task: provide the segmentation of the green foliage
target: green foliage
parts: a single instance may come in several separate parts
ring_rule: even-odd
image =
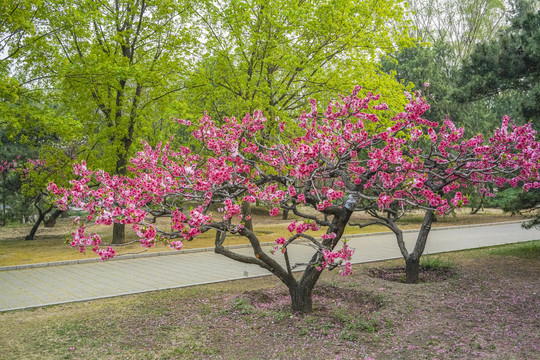
[[[500,208],[504,211],[514,214],[520,214],[531,217],[531,219],[523,225],[525,228],[538,227],[540,226],[540,213],[538,209],[538,204],[540,204],[540,191],[537,189],[532,189],[528,192],[524,192],[520,189],[514,188],[510,188],[497,192],[496,196],[487,200],[487,205]]]
[[[433,43],[444,43],[450,52],[450,60],[453,67],[469,56],[478,42],[491,39],[496,33],[500,27],[504,25],[504,20],[506,11],[504,1],[500,0],[408,0],[412,11],[411,15],[416,27],[416,35],[424,40]]]
[[[448,45],[440,41],[432,45],[421,43],[417,45],[389,55],[382,60],[382,69],[387,72],[394,72],[397,80],[414,87],[422,92],[430,98],[430,103],[431,107],[426,116],[431,119],[438,120],[442,119],[451,112],[452,104],[449,98],[449,94],[452,88],[452,81],[454,69],[449,63],[452,55]],[[424,83],[429,83],[429,87],[424,89]]]
[[[416,47],[408,48],[388,56],[382,60],[382,67],[384,71],[395,74],[397,80],[406,84],[410,87],[421,91],[428,98],[431,107],[426,114],[427,118],[437,121],[441,123],[448,116],[458,125],[465,126],[468,136],[488,132],[499,125],[503,115],[502,111],[509,106],[507,99],[502,96],[494,102],[481,100],[462,103],[456,99],[457,78],[459,70],[450,44],[441,41],[437,41],[432,44],[419,43]],[[424,83],[428,83],[430,87],[424,87]]]
[[[20,170],[20,166],[25,163],[27,159],[37,156],[36,152],[28,144],[10,140],[7,136],[5,131],[0,131],[0,164],[15,162],[15,166],[8,170],[0,172],[0,222],[3,226],[11,222],[17,222],[27,218],[33,214],[32,200],[26,197],[21,193],[24,186],[24,178],[23,174]]]
[[[459,98],[465,101],[481,99],[496,99],[502,96],[510,99],[515,111],[511,115],[521,121],[532,121],[538,128],[540,121],[540,9],[522,8],[515,16],[510,27],[501,32],[497,38],[478,45],[468,61],[464,65],[460,75],[459,83],[460,91]]]
[[[463,101],[462,90],[457,81],[462,61],[468,58],[478,43],[492,39],[496,36],[498,30],[503,26],[506,12],[504,3],[499,0],[464,0],[411,0],[412,19],[416,27],[415,35],[423,40],[415,46],[392,54],[382,60],[383,68],[386,72],[395,72],[397,80],[415,87],[428,97],[431,108],[427,113],[428,118],[440,122],[448,115],[457,125],[466,126],[467,137],[490,131],[500,123],[501,119],[512,106],[512,98],[502,95],[495,99],[477,99],[473,102]],[[429,83],[429,88],[424,88],[423,83]],[[445,20],[441,21],[442,16]]]
[[[178,112],[180,106],[173,96],[182,89],[182,74],[185,68],[185,60],[193,39],[188,23],[189,13],[187,4],[180,1],[141,2],[128,0],[118,1],[116,7],[109,7],[107,3],[88,1],[67,1],[59,0],[44,4],[45,9],[36,15],[40,26],[30,45],[18,53],[21,65],[18,69],[17,76],[28,84],[28,92],[43,85],[48,88],[44,94],[50,102],[61,104],[63,110],[79,124],[77,136],[85,141],[80,147],[79,157],[83,157],[94,166],[113,172],[124,172],[127,160],[139,144],[139,139],[144,138],[154,144],[163,138],[162,130],[170,131],[169,121],[172,114]]]
[[[348,94],[355,84],[364,84],[367,90],[380,93],[387,99],[391,99],[389,106],[403,103],[402,87],[389,76],[379,73],[377,61],[381,54],[411,45],[411,40],[407,33],[409,25],[405,18],[404,3],[398,0],[372,1],[313,1],[307,2],[234,0],[225,2],[206,1],[197,13],[199,24],[209,30],[205,33],[204,52],[195,70],[191,75],[188,97],[193,110],[191,116],[198,117],[203,110],[207,110],[210,116],[219,119],[228,116],[261,110],[272,121],[276,115],[284,120],[297,115],[306,105],[309,98],[315,98],[324,102],[338,93]]]

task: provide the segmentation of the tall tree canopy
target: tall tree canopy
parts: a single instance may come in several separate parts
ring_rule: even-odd
[[[482,99],[492,99],[506,95],[512,98],[516,114],[520,117],[522,121],[532,121],[538,130],[540,123],[540,11],[537,7],[524,7],[516,14],[510,27],[501,32],[499,36],[491,41],[479,44],[468,61],[464,64],[459,81],[461,100],[468,101]]]
[[[158,142],[163,120],[172,116],[178,94],[183,88],[182,76],[185,71],[189,52],[194,41],[189,23],[190,6],[182,0],[173,1],[120,0],[102,1],[47,0],[33,5],[32,21],[37,24],[33,31],[26,34],[19,40],[14,36],[6,40],[6,47],[13,55],[12,73],[18,80],[26,96],[38,93],[42,104],[56,104],[70,120],[61,122],[57,117],[51,124],[57,127],[64,125],[64,129],[58,133],[77,130],[77,137],[82,140],[77,156],[85,159],[96,166],[117,174],[125,174],[127,160],[134,152],[141,138]],[[115,229],[115,241],[123,242],[123,232],[121,225]],[[14,117],[7,122],[16,123]]]
[[[192,40],[187,23],[189,15],[188,6],[181,1],[160,1],[148,3],[144,0],[125,0],[98,2],[92,1],[50,0],[40,4],[43,8],[36,20],[40,24],[30,46],[21,51],[17,69],[17,76],[25,81],[30,92],[40,89],[54,102],[58,102],[82,125],[81,130],[87,144],[83,150],[89,161],[112,172],[125,173],[126,159],[132,154],[134,141],[151,133],[158,121],[169,113],[172,95],[182,89],[181,75],[184,70],[183,65]]]
[[[412,13],[412,18],[416,28],[416,35],[424,40],[432,43],[441,42],[447,44],[452,53],[453,64],[457,64],[469,56],[478,42],[492,38],[505,23],[506,11],[504,1],[498,0],[408,0]]]
[[[434,119],[442,120],[449,115],[458,125],[465,125],[468,135],[488,132],[498,125],[500,119],[511,106],[509,99],[503,96],[489,101],[458,101],[456,95],[461,89],[457,82],[462,62],[467,60],[477,44],[496,38],[498,30],[507,25],[508,5],[498,0],[441,1],[437,0],[410,0],[412,20],[416,26],[415,36],[421,38],[416,47],[403,49],[383,59],[383,67],[386,72],[395,71],[397,79],[406,83],[412,83],[419,89],[423,89],[423,83],[430,83],[425,95],[429,97],[431,105],[428,115]]]
[[[368,1],[338,0],[325,1],[249,0],[232,0],[227,2],[204,1],[196,11],[198,23],[204,30],[201,60],[191,79],[190,106],[194,112],[193,117],[198,117],[203,109],[216,118],[261,110],[270,118],[297,115],[311,97],[324,99],[348,92],[352,85],[361,82],[367,89],[396,97],[395,102],[401,106],[405,101],[400,84],[380,75],[376,65],[381,54],[413,44],[408,34],[409,24],[405,18],[406,11],[404,2],[399,0]]]

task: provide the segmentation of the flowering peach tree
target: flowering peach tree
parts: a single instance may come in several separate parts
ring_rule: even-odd
[[[524,191],[539,187],[540,146],[535,137],[536,133],[529,124],[519,126],[513,125],[508,117],[503,118],[501,125],[489,139],[479,135],[469,139],[463,139],[464,129],[456,127],[448,117],[440,125],[420,117],[430,107],[417,93],[407,106],[405,111],[394,117],[395,125],[380,133],[374,137],[385,140],[369,150],[360,174],[354,182],[361,185],[356,189],[363,200],[356,206],[372,216],[373,221],[365,224],[350,224],[362,227],[374,224],[385,225],[395,234],[400,251],[406,263],[406,279],[408,283],[415,283],[419,281],[420,258],[424,250],[432,224],[437,215],[447,214],[452,208],[458,208],[468,204],[467,190],[473,188],[491,197],[488,185],[522,187]],[[403,239],[403,234],[397,222],[410,209],[424,209],[424,218],[413,249],[409,252]]]
[[[420,236],[426,238],[435,215],[445,213],[466,203],[467,199],[459,190],[467,184],[480,186],[487,182],[521,184],[527,188],[538,187],[538,146],[528,126],[509,128],[508,119],[488,142],[480,136],[462,141],[463,132],[446,119],[442,126],[421,117],[429,106],[418,96],[413,98],[402,113],[387,121],[381,120],[389,108],[375,95],[359,96],[358,86],[351,95],[329,103],[324,112],[320,114],[314,100],[309,112],[302,113],[291,131],[277,119],[280,133],[270,137],[265,130],[267,121],[259,111],[240,119],[227,118],[219,125],[206,115],[195,124],[182,120],[177,120],[188,127],[201,146],[197,153],[186,147],[172,148],[171,141],[153,148],[148,145],[130,161],[130,176],[112,176],[102,170],[92,171],[82,162],[75,166],[76,179],[71,181],[71,187],[62,189],[51,183],[49,189],[57,198],[59,207],[76,206],[89,212],[73,235],[71,245],[82,250],[88,246],[104,260],[115,256],[114,248],[102,246],[99,234],[86,232],[86,223],[110,225],[117,223],[130,224],[139,237],[142,245],[149,247],[161,241],[175,249],[181,249],[184,243],[207,231],[215,230],[215,251],[237,261],[259,265],[277,276],[289,289],[293,311],[308,312],[312,310],[312,291],[323,269],[340,267],[342,276],[351,273],[350,261],[354,250],[344,241],[338,246],[354,211],[364,210],[373,215],[373,223],[382,223],[394,231],[406,260],[420,256],[424,245],[418,246],[410,255],[406,250],[396,221],[409,208],[422,208],[427,212]],[[273,217],[284,211],[292,211],[298,218],[287,226],[291,236],[277,238],[272,252],[264,250],[255,232],[244,226],[242,203],[266,203]],[[294,267],[289,258],[290,245],[300,240],[313,245],[314,253],[299,280],[293,276]],[[239,254],[223,246],[225,239],[232,234],[244,236],[252,246],[253,256]],[[171,218],[166,230],[149,220],[157,215]],[[325,233],[320,240],[309,233],[325,228]],[[283,265],[276,260],[283,255]]]

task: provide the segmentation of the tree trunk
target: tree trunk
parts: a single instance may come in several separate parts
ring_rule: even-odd
[[[116,171],[118,175],[123,176],[127,175],[127,167],[126,169],[127,161],[127,156],[130,144],[131,144],[131,140],[125,137],[121,140],[124,142],[125,153],[118,155],[116,167]],[[112,244],[125,244],[125,224],[115,223],[113,225]],[[116,118],[119,118],[118,114]]]
[[[39,206],[40,197],[38,197],[34,203],[34,205],[38,211],[39,215],[29,234],[25,237],[25,240],[34,240],[35,236],[40,224],[44,221],[46,215],[52,210],[53,206],[49,207],[47,210],[43,211]]]
[[[3,217],[2,226],[6,226],[6,200],[5,191],[4,189],[3,196]]]
[[[290,295],[291,297],[293,310],[307,313],[312,311],[312,291],[322,272],[314,265],[308,265],[296,288],[289,286]],[[326,247],[333,250],[336,245],[341,238],[359,199],[353,195],[349,195],[344,207],[334,210],[332,214],[334,217],[326,233],[334,233],[337,235],[332,239],[326,239],[321,243]],[[312,257],[310,263],[315,264],[322,261],[322,255],[318,253]]]
[[[283,211],[282,221],[283,220],[288,220],[288,218],[289,210],[287,209]]]
[[[415,284],[419,282],[420,260],[421,259],[417,258],[409,257],[406,261],[406,283],[411,284]]]
[[[296,284],[289,287],[289,291],[291,299],[292,311],[297,312],[304,313],[308,313],[312,312],[312,287],[306,286],[301,286],[300,284]]]
[[[436,218],[435,213],[431,210],[426,210],[421,228],[420,229],[415,245],[414,251],[409,255],[405,258],[406,262],[406,282],[410,284],[418,283],[419,279],[420,263],[420,259],[424,251],[431,228],[432,224]]]
[[[113,235],[112,244],[121,244],[125,243],[125,224],[114,223],[113,226]]]
[[[44,220],[44,226],[47,228],[51,228],[55,227],[57,219],[65,212],[62,210],[56,209],[47,220]]]
[[[244,226],[251,231],[253,231],[253,225],[251,217],[251,204],[245,201],[242,203],[241,210],[244,221]]]
[[[42,221],[43,223],[46,213],[47,212],[44,213],[40,212],[38,218],[32,227],[30,232],[25,238],[25,240],[35,240],[35,235],[41,223]]]
[[[481,196],[481,199],[479,204],[477,208],[475,210],[473,205],[472,207],[471,205],[471,214],[475,215],[476,214],[477,214],[480,209],[483,209],[485,196],[485,194],[484,192]]]

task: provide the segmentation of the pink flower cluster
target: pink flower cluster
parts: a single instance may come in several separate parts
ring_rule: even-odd
[[[340,270],[340,275],[344,276],[351,275],[352,271],[351,259],[354,253],[354,249],[350,248],[346,240],[344,240],[343,245],[341,249],[337,251],[333,251],[326,249],[322,249],[323,260],[320,266],[321,270],[325,268],[330,265],[334,265],[341,264],[344,266],[344,270]]]
[[[304,233],[309,230],[314,231],[316,231],[320,229],[320,228],[316,223],[312,222],[300,222],[294,221],[287,226],[287,230],[292,233],[295,232],[298,234],[300,234]]]
[[[357,195],[381,211],[387,211],[394,206],[435,210],[439,215],[467,204],[466,187],[476,187],[486,193],[486,184],[520,186],[525,190],[540,188],[540,147],[530,124],[516,126],[506,117],[492,137],[477,136],[465,140],[463,128],[458,128],[447,118],[441,124],[422,118],[430,106],[418,93],[409,95],[410,100],[403,111],[394,116],[378,116],[391,110],[375,94],[359,97],[360,87],[356,87],[351,95],[329,103],[325,111],[320,112],[313,100],[310,109],[299,116],[297,123],[299,128],[289,134],[284,122],[279,123],[280,135],[270,139],[265,131],[266,120],[260,111],[241,119],[225,118],[223,124],[215,123],[206,113],[198,122],[178,121],[190,128],[202,151],[196,153],[185,147],[171,150],[171,141],[152,148],[146,142],[130,163],[128,176],[111,175],[103,171],[90,171],[84,162],[73,165],[77,179],[71,181],[69,188],[58,188],[54,183],[47,187],[61,209],[74,206],[88,212],[87,222],[109,225],[116,222],[131,225],[140,237],[142,246],[151,246],[158,241],[168,242],[159,234],[190,240],[213,227],[236,234],[242,230],[241,202],[260,203],[268,207],[272,216],[278,216],[283,205],[309,207],[321,217],[330,216],[345,205],[349,196]],[[144,222],[149,213],[168,213],[172,225],[165,231]],[[312,218],[308,221],[293,221],[286,229],[297,235],[320,228]],[[74,233],[75,246],[91,244],[99,252],[100,241],[93,235],[84,235],[84,230]],[[336,253],[327,249],[325,264],[338,260],[345,261],[350,254],[348,250]],[[195,209],[179,211],[176,207],[180,204],[194,204]],[[212,215],[212,204],[219,204],[222,216]],[[105,259],[115,255],[111,251],[103,250]],[[427,147],[420,147],[419,140],[426,140]],[[241,224],[231,224],[236,216]],[[176,249],[181,243],[169,242]]]

